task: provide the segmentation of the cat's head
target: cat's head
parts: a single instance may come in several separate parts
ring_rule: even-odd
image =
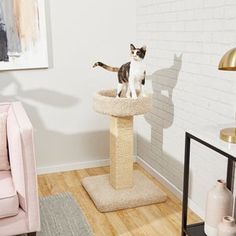
[[[144,59],[146,52],[146,46],[142,46],[141,48],[137,48],[132,44],[130,44],[131,55],[132,56],[130,57],[136,61],[140,61]]]

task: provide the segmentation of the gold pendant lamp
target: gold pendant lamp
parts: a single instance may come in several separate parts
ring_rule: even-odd
[[[221,59],[221,60],[219,64],[219,70],[234,71],[236,71],[236,48],[234,48],[226,52],[226,53]],[[230,127],[228,128],[222,129],[220,132],[220,138],[225,141],[231,143],[235,143],[236,145],[236,127]]]

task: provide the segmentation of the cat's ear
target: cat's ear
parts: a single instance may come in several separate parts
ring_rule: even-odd
[[[174,54],[174,60],[181,60],[183,56],[183,53],[181,53],[178,57],[177,54]]]
[[[146,51],[147,48],[146,45],[144,45],[140,48],[145,51]]]
[[[131,51],[136,49],[134,45],[132,44],[130,44],[130,49]]]

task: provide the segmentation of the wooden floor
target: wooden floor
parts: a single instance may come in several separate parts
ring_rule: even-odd
[[[71,192],[75,198],[79,203],[92,227],[93,231],[96,236],[104,236],[119,235],[126,236],[130,235],[141,236],[180,236],[181,218],[181,202],[174,195],[158,182],[158,181],[139,166],[135,164],[135,169],[139,170],[149,177],[154,183],[167,193],[168,199],[165,203],[157,204],[131,209],[124,210],[108,213],[99,213],[88,195],[81,185],[80,180],[87,176],[99,175],[109,173],[109,167],[94,168],[75,171],[63,172],[53,174],[41,175],[38,177],[39,183],[39,192],[40,196],[48,196],[63,192]],[[189,221],[193,223],[201,221],[191,210],[189,213]]]

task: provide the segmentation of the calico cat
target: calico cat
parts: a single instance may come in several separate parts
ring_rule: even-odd
[[[133,99],[137,99],[137,96],[135,88],[135,83],[137,82],[139,83],[140,91],[140,95],[145,97],[144,90],[146,72],[146,69],[143,60],[145,56],[146,52],[146,46],[142,46],[141,48],[137,48],[132,44],[130,44],[131,57],[131,61],[122,65],[121,68],[108,66],[101,62],[97,62],[92,66],[94,67],[99,66],[109,71],[114,72],[118,72],[118,79],[117,94],[116,96],[117,98],[121,96],[122,90],[124,87],[126,90],[126,97],[129,98],[131,93]]]

